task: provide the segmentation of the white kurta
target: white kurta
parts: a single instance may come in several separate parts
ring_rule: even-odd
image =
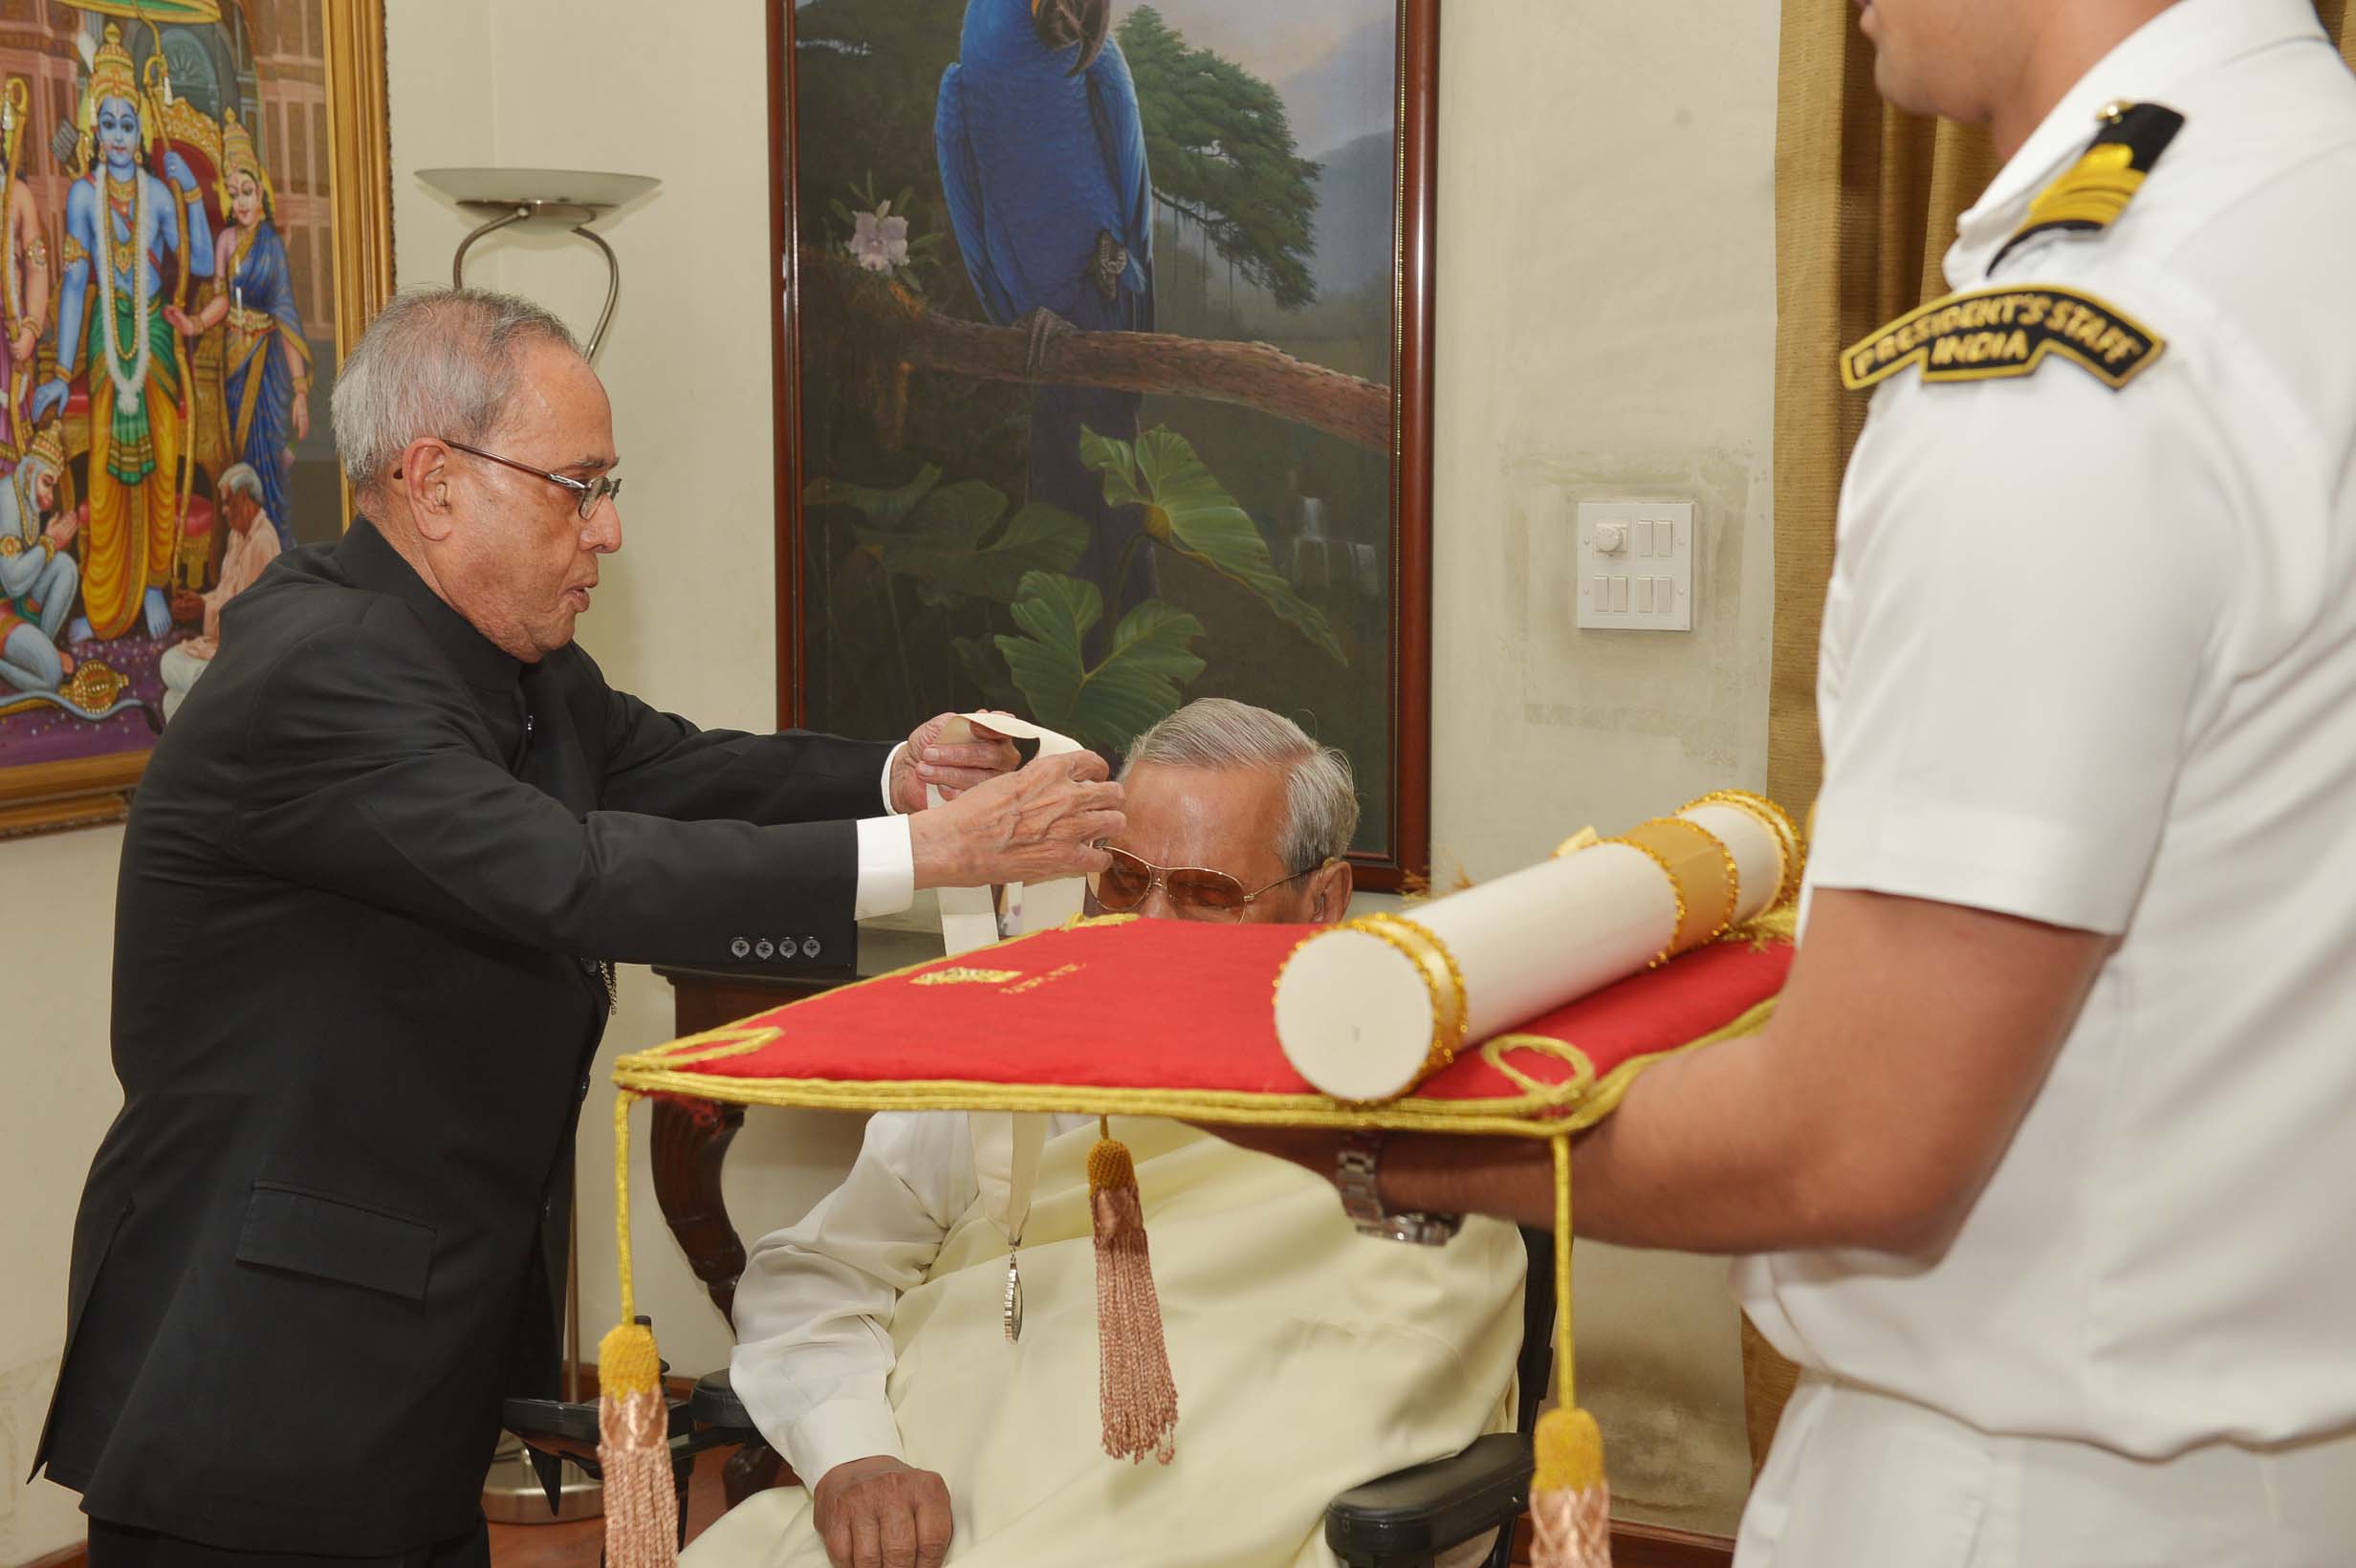
[[[955,1512],[951,1563],[1034,1568],[1135,1560],[1236,1568],[1331,1563],[1320,1535],[1323,1508],[1335,1493],[1386,1471],[1451,1453],[1483,1432],[1507,1427],[1526,1256],[1511,1226],[1476,1219],[1447,1248],[1413,1248],[1357,1236],[1324,1180],[1167,1122],[1116,1119],[1136,1164],[1181,1413],[1173,1463],[1127,1465],[1101,1450],[1094,1271],[1084,1166],[1093,1122],[1052,1139],[1043,1156],[1020,1255],[1028,1318],[1019,1343],[1003,1339],[1004,1233],[981,1212],[960,1117],[877,1117],[851,1180],[802,1225],[763,1241],[736,1296],[743,1344],[731,1367],[738,1389],[781,1452],[820,1466],[885,1449],[945,1476]],[[817,1568],[827,1561],[800,1489],[776,1489],[731,1512],[689,1547],[690,1568]],[[927,1200],[965,1199],[944,1222],[927,1221]],[[880,1289],[886,1298],[881,1317],[853,1305]],[[905,1269],[909,1282],[900,1292],[874,1282]]]

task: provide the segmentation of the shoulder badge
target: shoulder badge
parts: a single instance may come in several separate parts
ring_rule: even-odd
[[[1927,383],[2027,377],[2054,354],[2074,360],[2113,390],[2121,389],[2162,356],[2166,340],[2105,301],[2078,290],[2050,287],[1985,290],[1952,295],[1910,312],[1843,352],[1841,367],[1844,387],[1861,391],[1918,364]]]
[[[2101,233],[2118,220],[2186,121],[2182,114],[2159,104],[2112,102],[2099,114],[2104,126],[2076,163],[2046,186],[2033,201],[2026,218],[1989,265],[1991,277],[2015,249],[2036,236],[2051,232]]]

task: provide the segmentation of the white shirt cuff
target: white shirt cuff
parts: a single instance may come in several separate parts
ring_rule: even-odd
[[[904,741],[894,747],[887,756],[881,774],[880,791],[883,804],[886,813],[896,816],[901,815],[893,799],[892,785],[893,767],[905,750],[907,744]]]
[[[911,828],[907,817],[896,815],[860,819],[857,823],[857,875],[853,918],[859,920],[905,911],[914,900],[914,870]]]
[[[852,1398],[834,1400],[813,1408],[785,1434],[785,1456],[805,1488],[814,1489],[829,1470],[841,1463],[880,1455],[905,1460],[893,1410],[887,1403]]]

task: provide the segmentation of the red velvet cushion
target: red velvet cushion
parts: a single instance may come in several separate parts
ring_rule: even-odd
[[[816,1103],[907,1103],[907,1093],[799,1097],[787,1084],[930,1086],[928,1102],[986,1109],[1000,1098],[951,1086],[1064,1087],[1063,1109],[1096,1109],[1087,1091],[1109,1091],[1111,1109],[1145,1109],[1124,1098],[1138,1090],[1167,1097],[1172,1115],[1214,1098],[1314,1096],[1281,1054],[1273,1027],[1273,984],[1282,962],[1312,928],[1142,921],[1054,930],[840,989],[758,1014],[728,1029],[623,1059],[616,1078],[642,1088],[727,1099]],[[1588,1096],[1543,1094],[1583,1071],[1598,1084],[1623,1064],[1676,1049],[1741,1021],[1778,991],[1793,955],[1790,944],[1734,941],[1705,947],[1585,997],[1513,1032],[1560,1042],[1568,1052],[1501,1048],[1501,1059],[1533,1082],[1521,1082],[1472,1045],[1410,1100],[1425,1112],[1444,1112],[1447,1102],[1511,1101],[1517,1115],[1567,1115]],[[927,980],[955,970],[991,972],[989,979]]]

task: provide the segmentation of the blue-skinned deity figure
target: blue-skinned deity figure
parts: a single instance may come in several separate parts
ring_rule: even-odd
[[[83,610],[69,636],[110,641],[142,623],[148,636],[161,638],[171,626],[167,592],[179,542],[185,366],[162,300],[167,254],[201,275],[214,267],[212,239],[193,172],[177,152],[162,149],[162,178],[142,163],[142,147],[151,142],[144,103],[116,25],[109,23],[84,93],[81,121],[93,146],[88,170],[69,186],[56,338],[57,375],[34,390],[32,414],[36,425],[63,408],[75,375],[87,374],[91,431],[81,591]]]

